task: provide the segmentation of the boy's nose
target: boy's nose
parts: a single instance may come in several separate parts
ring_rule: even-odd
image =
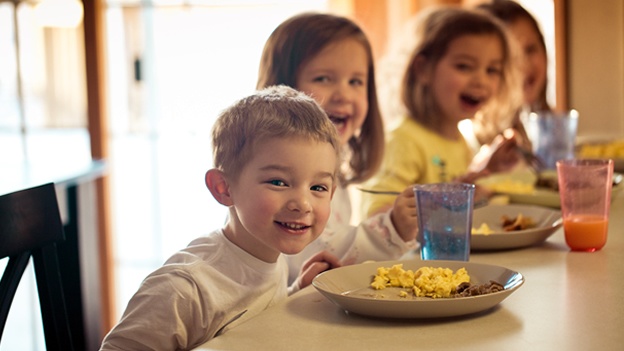
[[[301,212],[303,213],[307,213],[312,211],[312,207],[310,202],[307,196],[303,194],[296,194],[298,195],[292,197],[288,202],[287,206],[288,210],[293,211]]]

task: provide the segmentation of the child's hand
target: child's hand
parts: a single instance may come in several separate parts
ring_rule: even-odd
[[[501,135],[496,137],[491,146],[494,150],[491,155],[486,167],[492,173],[508,171],[512,169],[520,160],[520,155],[517,150],[518,144],[518,140],[516,137],[517,132],[512,129],[508,129]]]
[[[308,259],[302,266],[297,280],[300,290],[311,284],[313,279],[319,274],[327,270],[340,267],[341,264],[338,258],[326,251],[321,251]]]
[[[409,186],[398,195],[394,203],[394,206],[391,212],[390,217],[395,228],[402,239],[406,242],[416,239],[418,229],[417,212],[415,198],[413,187]]]

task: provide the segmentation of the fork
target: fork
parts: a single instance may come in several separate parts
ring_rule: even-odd
[[[520,153],[527,163],[537,176],[539,176],[541,172],[545,167],[545,162],[541,158],[531,151],[519,146],[518,145],[517,149],[519,153]]]
[[[356,188],[360,191],[373,194],[388,195],[398,195],[402,192],[396,191],[377,190],[361,188]],[[489,199],[485,198],[483,198],[475,201],[473,205],[474,208],[477,208],[485,206],[489,203]]]
[[[390,191],[380,190],[376,190],[361,188],[356,188],[359,190],[363,192],[374,194],[387,195],[398,195],[401,193],[398,191]]]

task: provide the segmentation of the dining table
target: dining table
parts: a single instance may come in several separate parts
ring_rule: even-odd
[[[594,252],[572,252],[565,243],[563,228],[559,229],[544,242],[524,248],[470,253],[470,262],[501,266],[519,272],[525,280],[522,286],[494,307],[474,314],[453,317],[418,319],[368,317],[346,311],[326,298],[313,286],[309,286],[234,328],[200,346],[196,350],[612,350],[624,350],[624,191],[612,195],[607,243],[602,249]],[[418,250],[400,258],[420,260]]]

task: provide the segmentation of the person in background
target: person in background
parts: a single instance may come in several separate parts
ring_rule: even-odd
[[[495,0],[488,3],[481,4],[477,8],[487,11],[504,22],[507,26],[513,36],[518,42],[524,55],[524,79],[523,84],[524,100],[524,104],[534,111],[550,110],[551,108],[547,100],[547,67],[548,63],[546,46],[543,34],[537,21],[524,7],[515,1],[507,0]]]
[[[101,350],[187,350],[192,349],[287,297],[287,267],[282,254],[296,254],[317,238],[323,231],[330,213],[330,203],[336,185],[340,144],[335,128],[318,104],[306,95],[288,87],[270,87],[240,100],[224,111],[215,122],[212,135],[214,167],[205,174],[206,185],[213,197],[230,211],[224,227],[191,242],[189,246],[170,257],[165,264],[147,277],[130,301],[120,321],[103,340]],[[320,253],[309,260],[327,269],[339,266],[339,262]],[[308,285],[317,272],[308,272],[305,264],[299,281],[301,286]]]
[[[407,42],[403,41],[393,49],[385,64],[390,73],[385,82],[389,87],[384,100],[393,103],[385,110],[399,115],[398,122],[388,133],[385,154],[380,171],[365,186],[373,190],[400,191],[411,184],[459,181],[472,183],[479,177],[495,172],[507,171],[520,160],[513,134],[501,143],[485,164],[485,168],[476,172],[468,171],[474,155],[458,127],[460,121],[473,118],[480,113],[494,113],[504,116],[504,112],[513,110],[520,105],[519,79],[517,58],[503,25],[485,13],[453,6],[435,6],[420,12],[409,24],[411,29],[405,32]],[[362,210],[364,216],[373,216],[388,209],[394,201],[393,195],[362,194]],[[487,196],[483,188],[476,197]]]
[[[377,99],[374,65],[371,46],[363,30],[351,20],[340,16],[318,13],[304,13],[287,19],[276,28],[267,40],[261,58],[257,88],[278,84],[284,84],[309,94],[321,105],[338,131],[341,143],[342,158],[338,186],[332,202],[332,212],[326,229],[318,239],[298,254],[287,256],[292,281],[306,259],[322,251],[326,251],[339,258],[343,265],[358,263],[368,260],[386,260],[398,258],[416,246],[415,240],[417,228],[414,194],[410,187],[403,190],[386,212],[359,223],[351,224],[352,208],[347,186],[362,183],[376,172],[383,156],[384,130]]]
[[[513,38],[517,41],[523,54],[523,68],[524,78],[522,82],[522,86],[524,97],[523,109],[530,111],[545,111],[552,110],[547,100],[547,67],[548,61],[545,40],[537,20],[520,4],[511,0],[494,0],[478,5],[477,9],[483,10],[501,20],[508,28]],[[496,132],[486,127],[481,123],[476,123],[475,132],[480,142],[488,143]],[[519,117],[521,112],[519,109],[513,116],[512,127],[517,131],[527,140],[524,129]]]

